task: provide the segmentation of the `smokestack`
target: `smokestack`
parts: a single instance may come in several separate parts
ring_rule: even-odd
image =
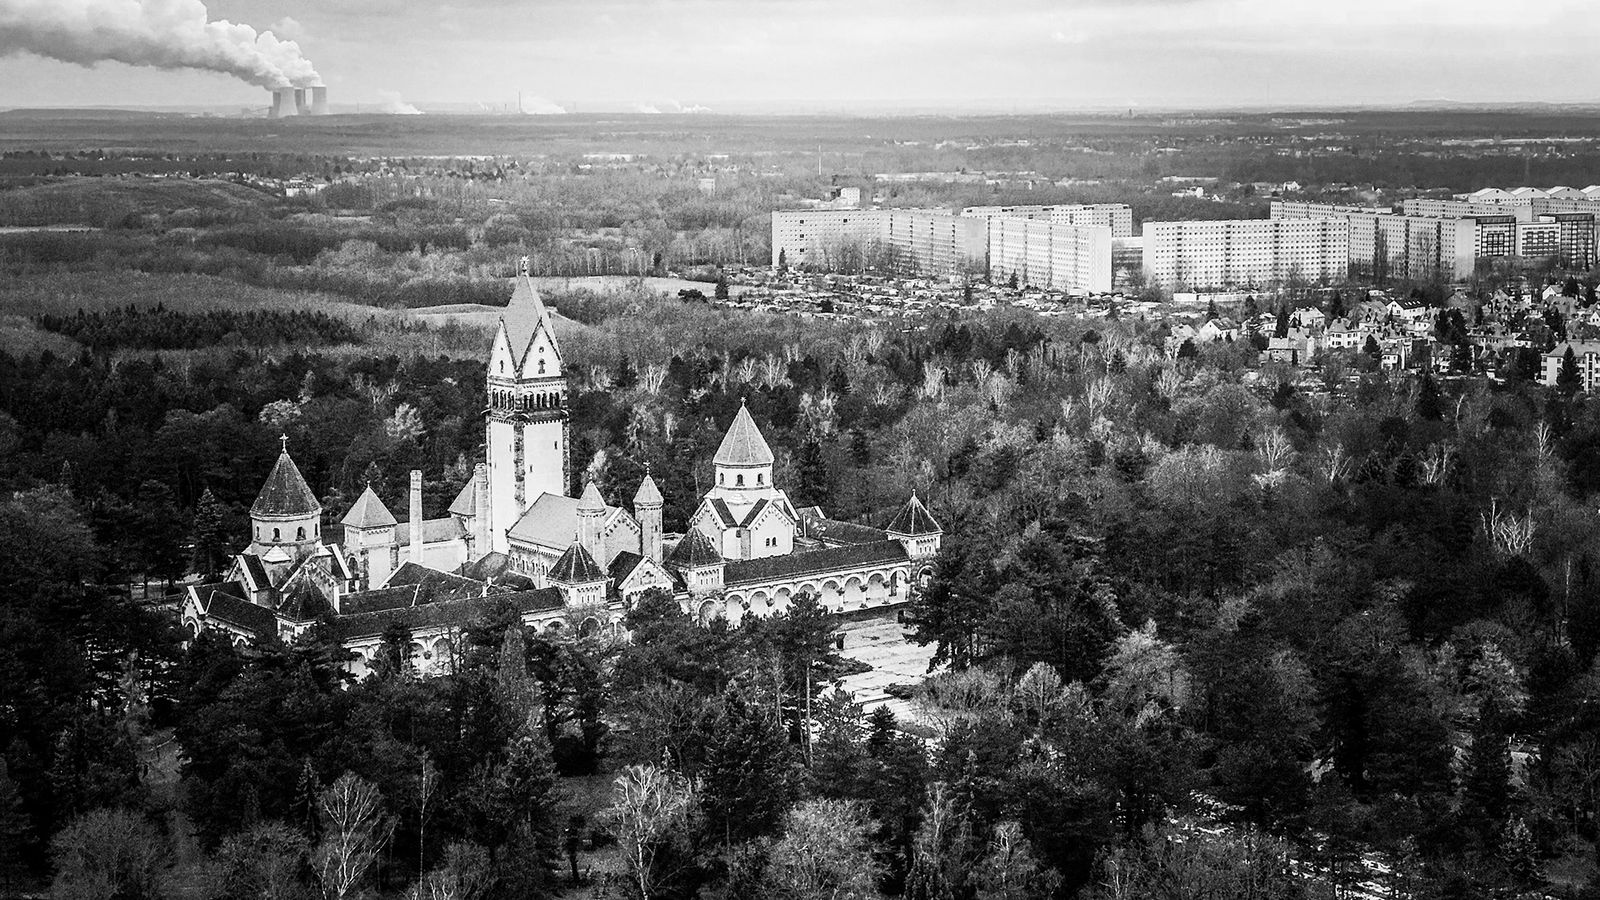
[[[310,114],[310,110],[308,100],[308,91],[304,88],[294,88],[294,99],[297,115],[306,115]]]
[[[475,553],[480,557],[485,556],[493,550],[491,538],[491,510],[489,493],[490,489],[489,483],[488,466],[484,463],[478,463],[474,469],[475,491],[475,506],[473,528]]]
[[[423,524],[422,501],[422,474],[420,470],[411,470],[410,477],[409,513],[410,548],[409,560],[419,565],[423,565]]]
[[[314,86],[311,90],[311,114],[319,116],[328,114],[327,101],[327,90],[326,86]]]

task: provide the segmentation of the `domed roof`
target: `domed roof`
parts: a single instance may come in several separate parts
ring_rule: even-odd
[[[557,561],[549,573],[549,579],[554,582],[569,584],[579,584],[605,580],[607,576],[600,568],[592,556],[581,544],[574,542]]]
[[[320,514],[322,508],[287,451],[287,440],[283,439],[283,449],[253,505],[250,510],[253,517],[277,518],[293,518]]]
[[[691,528],[678,543],[667,559],[667,564],[680,569],[716,565],[724,562],[723,558],[707,536],[697,528]]]
[[[758,429],[746,406],[742,403],[739,411],[719,447],[714,458],[715,465],[742,467],[773,465],[774,455]]]

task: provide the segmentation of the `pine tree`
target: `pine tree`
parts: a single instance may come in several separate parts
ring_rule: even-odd
[[[1280,338],[1287,337],[1290,325],[1288,308],[1286,304],[1279,307],[1274,330],[1274,336]]]
[[[1464,778],[1464,813],[1486,835],[1498,831],[1506,820],[1510,802],[1511,758],[1506,724],[1496,696],[1487,694],[1480,706],[1477,725],[1473,730],[1473,741],[1468,753]]]
[[[1582,382],[1573,348],[1569,345],[1563,353],[1556,381],[1556,386],[1561,393],[1570,396],[1577,393],[1582,386]]]
[[[1443,411],[1441,393],[1437,384],[1432,378],[1430,374],[1424,374],[1421,380],[1416,405],[1416,413],[1419,418],[1425,421],[1440,421],[1443,416]]]
[[[190,567],[206,581],[214,580],[226,564],[229,553],[225,524],[225,511],[208,486],[203,492],[195,509],[192,528],[193,556]]]

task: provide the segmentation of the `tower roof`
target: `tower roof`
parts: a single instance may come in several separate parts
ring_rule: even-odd
[[[551,347],[559,358],[560,352],[546,306],[527,273],[520,271],[514,280],[513,293],[501,317],[501,322],[505,329],[514,362],[520,363],[532,340],[542,327],[548,335]]]
[[[595,484],[591,480],[586,486],[579,500],[577,508],[581,513],[585,511],[603,511],[607,508],[604,500]]]
[[[587,550],[579,542],[574,542],[562,555],[551,569],[548,576],[551,581],[566,584],[579,584],[605,580],[607,576]]]
[[[469,478],[466,484],[458,494],[448,509],[448,514],[469,517],[476,515],[478,507],[477,486],[477,478]]]
[[[720,564],[725,561],[707,536],[697,528],[690,528],[674,548],[667,559],[667,563],[677,568],[693,568]]]
[[[322,508],[287,451],[285,438],[284,447],[251,508],[251,515],[257,517],[297,517],[319,514]]]
[[[664,503],[664,499],[651,475],[647,471],[633,499],[635,509],[641,505],[660,505]]]
[[[715,454],[714,461],[715,465],[736,466],[758,466],[774,464],[774,455],[758,429],[746,406],[742,405]]]
[[[395,518],[368,484],[351,508],[341,520],[342,525],[353,528],[375,528],[393,526],[398,523]]]
[[[906,535],[942,534],[942,528],[914,493],[885,529],[886,533]]]

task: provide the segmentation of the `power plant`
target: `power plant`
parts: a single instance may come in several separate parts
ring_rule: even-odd
[[[311,87],[286,87],[272,90],[272,102],[268,113],[270,118],[281,118],[297,116],[319,116],[328,114],[326,86],[319,85]]]

